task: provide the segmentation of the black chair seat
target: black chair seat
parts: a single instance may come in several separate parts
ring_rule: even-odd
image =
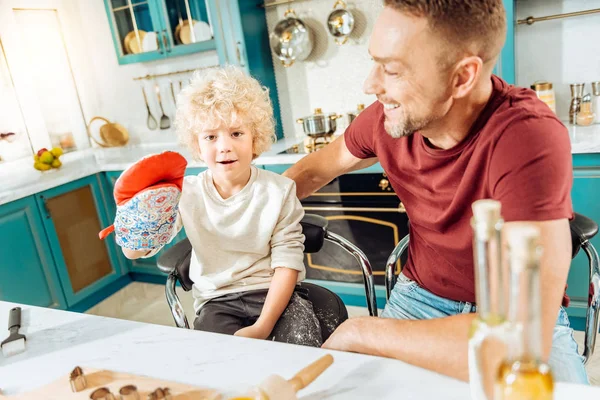
[[[581,246],[581,244],[595,236],[598,232],[598,224],[594,221],[578,213],[574,213],[574,218],[570,221],[570,225],[572,241],[572,257],[574,258],[577,254]]]
[[[308,298],[312,303],[315,314],[320,324],[323,342],[325,342],[337,327],[343,322],[348,319],[348,314],[345,306],[340,297],[328,289],[321,286],[306,282],[302,282],[300,286],[308,290]]]

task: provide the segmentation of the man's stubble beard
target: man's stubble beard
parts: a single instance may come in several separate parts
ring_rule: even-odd
[[[404,121],[394,124],[390,121],[386,117],[384,123],[384,127],[386,131],[391,137],[396,139],[410,136],[416,132],[424,128],[432,122],[433,118],[430,117],[417,121],[410,118],[404,118]]]

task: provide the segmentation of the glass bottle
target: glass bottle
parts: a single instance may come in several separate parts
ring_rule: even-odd
[[[506,272],[502,266],[501,253],[501,233],[503,222],[500,211],[502,206],[499,201],[485,199],[476,201],[472,205],[473,214],[472,225],[474,231],[473,248],[474,253],[475,283],[477,314],[471,326],[469,341],[469,377],[472,399],[486,399],[484,387],[484,382],[487,378],[492,385],[496,371],[486,371],[482,361],[484,349],[483,345],[485,340],[492,336],[501,338],[506,319],[505,278]]]
[[[495,400],[529,399],[544,400],[553,398],[553,378],[549,367],[542,359],[541,310],[540,283],[540,258],[542,249],[539,244],[539,230],[535,226],[525,223],[521,223],[512,227],[507,233],[508,251],[511,274],[510,291],[509,322],[516,335],[515,344],[509,347],[509,352],[506,359],[499,368],[495,386]]]

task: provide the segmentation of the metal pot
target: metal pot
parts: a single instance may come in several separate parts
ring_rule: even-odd
[[[316,108],[313,115],[297,119],[297,123],[303,124],[303,129],[306,134],[310,136],[320,136],[332,134],[336,131],[337,125],[336,120],[342,116],[335,113],[323,114],[321,108]]]
[[[348,125],[353,122],[353,121],[364,109],[364,104],[358,104],[357,109],[353,111],[351,111],[347,113],[348,119]]]
[[[309,28],[305,25],[303,21],[297,18],[294,10],[290,9],[284,13],[285,19],[277,23],[270,36],[270,44],[273,51],[284,67],[291,67],[295,61],[303,61],[309,56],[313,48],[313,43],[312,34]]]
[[[348,37],[354,29],[354,17],[351,12],[346,9],[346,3],[342,0],[337,0],[333,7],[333,11],[329,15],[327,19],[327,27],[330,33],[335,39],[336,44],[341,45],[347,42]],[[341,8],[336,8],[341,5]]]

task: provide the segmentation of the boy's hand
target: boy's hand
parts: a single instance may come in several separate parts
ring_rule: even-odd
[[[261,339],[266,339],[271,333],[272,329],[269,329],[269,327],[263,324],[261,324],[257,321],[256,323],[250,326],[241,329],[235,332],[233,336],[238,336],[250,338]]]

